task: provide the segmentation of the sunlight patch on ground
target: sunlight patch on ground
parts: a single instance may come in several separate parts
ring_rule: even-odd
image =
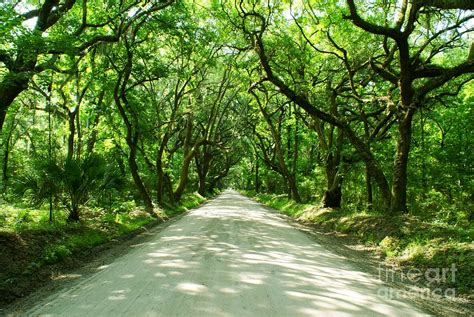
[[[204,286],[204,285],[193,283],[181,283],[177,285],[176,289],[187,294],[194,295],[205,292],[207,291],[207,287]]]
[[[223,293],[230,294],[237,294],[238,292],[234,289],[226,287],[222,288],[220,288],[219,291]]]
[[[250,284],[259,285],[263,284],[266,277],[265,275],[261,274],[245,272],[238,274],[239,278],[240,281],[244,283]]]
[[[124,274],[126,275],[122,275],[121,278],[123,279],[127,279],[135,277],[135,275],[133,274]]]
[[[60,275],[54,276],[50,279],[55,280],[73,279],[78,278],[82,276],[81,274],[62,274]]]

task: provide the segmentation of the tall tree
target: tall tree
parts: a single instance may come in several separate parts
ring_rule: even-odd
[[[35,7],[29,4],[22,6],[20,2],[8,1],[0,5],[4,18],[13,22],[5,25],[0,31],[8,39],[12,39],[11,43],[0,43],[0,60],[7,71],[0,80],[0,130],[2,129],[6,114],[10,106],[20,93],[27,89],[30,81],[33,76],[48,69],[62,71],[55,65],[61,55],[81,55],[105,42],[117,42],[127,31],[134,22],[149,14],[163,9],[172,4],[173,0],[155,3],[147,7],[146,1],[121,1],[110,6],[100,1],[83,0],[80,7],[75,0],[58,1],[54,0],[47,0]],[[29,28],[22,25],[24,21],[28,22]]]

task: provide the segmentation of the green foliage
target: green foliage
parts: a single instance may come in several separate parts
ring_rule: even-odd
[[[122,182],[119,176],[108,167],[105,160],[100,156],[92,154],[81,160],[75,159],[66,159],[64,163],[48,160],[36,161],[36,173],[20,178],[16,189],[19,194],[29,196],[32,203],[37,206],[44,204],[51,196],[60,200],[70,213],[76,211],[89,200],[89,194],[92,192],[99,194],[105,190],[120,187]]]
[[[111,207],[111,209],[115,211],[117,213],[128,213],[132,211],[137,208],[135,201],[124,201],[122,202],[117,200],[115,201],[114,201]]]
[[[293,200],[284,195],[261,194],[257,194],[253,192],[249,191],[242,192],[252,197],[258,201],[264,204],[281,211],[286,214],[292,217],[297,217],[301,215],[307,208],[311,206],[310,204],[301,204],[297,203]]]
[[[181,201],[179,206],[177,205],[167,206],[164,211],[166,217],[172,217],[176,215],[187,211],[199,205],[204,202],[206,198],[195,192],[196,193],[191,193],[184,196]]]
[[[400,242],[398,238],[389,236],[386,236],[379,244],[381,250],[385,255],[389,257],[393,257],[396,256],[399,251],[399,246]]]
[[[26,224],[31,223],[33,219],[29,211],[30,210],[23,210],[18,213],[14,222],[14,226],[18,228]]]
[[[61,261],[72,254],[72,253],[68,248],[67,246],[63,245],[57,245],[49,247],[46,251],[43,257],[43,261],[48,264],[51,264],[56,263]]]

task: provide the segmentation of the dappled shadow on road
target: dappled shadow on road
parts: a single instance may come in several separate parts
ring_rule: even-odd
[[[99,273],[68,291],[50,299],[48,303],[32,313],[43,314],[114,316],[118,315],[177,316],[313,316],[396,315],[415,316],[420,314],[404,302],[387,300],[377,295],[377,290],[384,286],[381,282],[350,267],[342,257],[329,252],[313,242],[308,237],[280,219],[278,215],[266,212],[262,206],[233,192],[228,192],[201,208],[193,211],[146,243],[133,246],[131,251],[110,265],[99,268]]]

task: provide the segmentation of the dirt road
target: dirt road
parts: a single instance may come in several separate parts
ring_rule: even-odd
[[[262,206],[233,191],[227,191],[201,208],[194,210],[109,265],[99,269],[98,273],[83,280],[72,287],[54,294],[28,312],[28,315],[63,316],[273,316],[423,316],[422,312],[405,302],[386,298],[380,295],[385,286],[381,281],[351,267],[344,258],[328,251],[276,214],[269,212]]]

